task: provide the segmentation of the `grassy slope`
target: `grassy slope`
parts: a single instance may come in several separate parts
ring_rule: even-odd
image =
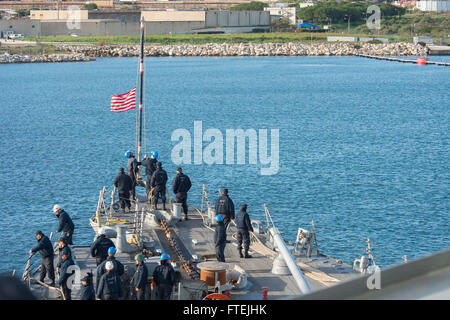
[[[309,31],[297,33],[291,32],[267,33],[254,33],[232,34],[219,34],[179,35],[146,35],[146,43],[171,44],[179,44],[190,43],[194,44],[215,43],[245,43],[249,42],[258,43],[264,43],[307,42],[311,41],[311,33]],[[50,37],[30,38],[25,40],[38,40],[41,42],[60,42],[83,43],[89,43],[98,44],[100,42],[107,44],[135,44],[139,43],[139,36],[81,36],[77,37],[65,36],[48,36]],[[312,33],[313,41],[326,41],[327,36],[334,35],[344,35],[340,33]],[[366,36],[366,34],[350,34],[353,36]]]

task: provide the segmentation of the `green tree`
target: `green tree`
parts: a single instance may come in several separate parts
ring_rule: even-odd
[[[14,11],[17,13],[19,17],[29,16],[30,14],[30,9],[18,9]]]
[[[86,3],[88,4],[84,4],[82,8],[82,9],[87,10],[93,10],[98,9],[97,4],[93,3]]]
[[[317,5],[300,9],[298,2],[296,5],[299,9],[297,15],[298,18],[308,21],[314,21],[323,22],[330,20],[334,23],[344,22],[349,16],[351,22],[362,22],[367,16],[367,8],[373,3],[353,2],[320,1]],[[405,14],[406,10],[405,8],[396,7],[390,4],[379,4],[380,10],[383,17],[400,16]]]
[[[268,7],[268,4],[266,3],[255,1],[251,1],[253,2],[241,4],[234,6],[230,7],[229,10],[234,11],[263,11],[265,7]]]

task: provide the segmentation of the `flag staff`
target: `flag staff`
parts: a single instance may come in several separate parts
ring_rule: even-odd
[[[144,60],[144,18],[145,17],[141,16],[140,27],[141,34],[140,41],[140,59],[139,76],[140,80],[139,97],[139,123],[138,146],[138,150],[137,155],[138,153],[137,161],[141,162],[141,157],[142,135],[142,119],[143,97],[143,76],[144,70],[143,66]]]

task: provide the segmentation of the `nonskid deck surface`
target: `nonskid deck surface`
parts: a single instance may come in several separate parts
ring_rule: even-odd
[[[277,252],[273,251],[258,241],[252,241],[249,252],[253,258],[240,258],[237,248],[236,231],[235,225],[231,224],[227,231],[227,239],[232,242],[226,244],[225,251],[226,261],[229,265],[229,269],[233,269],[235,265],[243,269],[247,273],[248,284],[245,288],[231,291],[231,299],[258,300],[262,298],[262,288],[266,286],[269,299],[288,299],[302,294],[298,287],[292,275],[276,275],[271,272],[273,259],[277,256]],[[194,256],[198,256],[197,262],[208,261],[216,261],[213,238],[214,234],[214,227],[205,225],[202,216],[198,210],[190,208],[188,221],[180,221],[170,227],[174,232],[186,260],[195,261]],[[308,281],[313,291],[331,286],[343,281],[354,278],[360,275],[352,270],[351,266],[339,263],[325,256],[320,256],[313,255],[309,258],[303,254],[295,255],[297,263],[300,267]],[[153,251],[167,252],[173,260],[177,261],[175,252],[168,241],[164,231],[159,227],[144,223],[142,230],[142,237],[146,243],[152,243]],[[75,263],[80,267],[81,277],[85,276],[88,271],[96,275],[96,265],[95,258],[91,257],[89,246],[73,246],[72,251]],[[111,217],[101,216],[101,222],[104,226],[109,219],[125,222],[128,237],[135,232],[134,213],[115,213]],[[115,257],[133,272],[134,264],[134,253],[118,253]],[[57,291],[35,286],[41,299],[56,299],[60,295]],[[149,211],[150,207],[147,202],[138,202],[138,209]],[[191,280],[183,268],[178,268],[184,280]],[[76,287],[72,292],[72,299],[79,299],[79,291]],[[147,264],[150,268],[149,272],[151,275],[158,259],[154,258],[154,263]],[[97,226],[91,219],[91,225],[96,232]],[[160,203],[157,210],[162,211]],[[129,282],[128,277],[124,282]],[[110,226],[114,228],[114,223]]]
[[[229,263],[231,270],[235,264],[245,270],[247,274],[250,285],[243,290],[238,291],[232,290],[232,298],[237,299],[262,299],[262,288],[266,287],[271,298],[276,299],[283,299],[299,295],[301,294],[292,275],[276,275],[271,272],[272,268],[273,260],[277,254],[261,244],[253,242],[250,247],[250,253],[252,257],[248,259],[240,258],[235,237],[236,229],[234,225],[231,225],[227,231],[227,239],[232,241],[225,246],[226,263]],[[341,265],[323,256],[315,257],[310,258],[304,257],[297,257],[297,261],[305,275],[313,290],[327,287],[337,283],[357,276],[353,271],[350,266]],[[214,233],[213,229],[205,226],[200,215],[190,213],[190,220],[177,223],[175,230],[178,236],[188,250],[194,254],[209,260],[215,260],[215,252],[213,240]]]

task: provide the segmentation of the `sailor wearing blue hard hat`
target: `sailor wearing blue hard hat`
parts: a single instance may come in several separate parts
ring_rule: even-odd
[[[169,259],[169,255],[167,253],[163,253],[160,258],[160,260],[168,260]]]
[[[175,272],[172,266],[168,261],[170,256],[167,253],[163,253],[160,258],[160,264],[155,269],[153,273],[153,280],[157,287],[158,297],[159,300],[170,300],[173,286],[176,280]]]
[[[225,262],[225,259],[224,252],[227,241],[226,240],[226,229],[222,216],[218,215],[214,218],[217,224],[215,229],[214,240],[215,245],[216,257],[219,262]]]

